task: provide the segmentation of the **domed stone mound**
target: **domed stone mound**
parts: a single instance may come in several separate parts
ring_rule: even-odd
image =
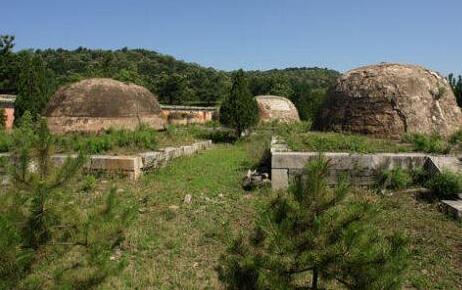
[[[357,68],[346,73],[338,80],[315,123],[315,128],[323,130],[344,131],[384,137],[398,138],[406,132],[431,134],[436,133],[445,136],[449,135],[459,129],[462,119],[461,110],[457,105],[452,89],[446,80],[437,73],[416,65],[386,64],[380,64]]]
[[[54,132],[59,133],[75,131],[86,132],[95,132],[111,128],[120,129],[134,129],[141,123],[145,124],[156,129],[160,129],[164,127],[164,121],[161,117],[161,111],[160,106],[155,96],[145,88],[137,85],[124,83],[110,79],[95,78],[80,81],[60,88],[51,99],[45,111],[45,116],[47,117],[50,129]]]
[[[288,99],[283,97],[277,96],[257,96],[256,99],[258,104],[260,117],[260,121],[265,122],[278,121],[286,123],[296,122],[300,121],[299,115],[297,109],[293,103]]]

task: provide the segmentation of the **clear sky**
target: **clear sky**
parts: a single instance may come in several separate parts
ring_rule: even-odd
[[[362,65],[383,62],[399,62],[421,64],[444,73],[455,72],[462,75],[462,0],[225,0],[91,0],[0,0],[0,33],[16,34],[17,49],[30,48],[60,48],[74,49],[80,46],[92,48],[114,49],[123,47],[151,49],[187,61],[226,70],[241,69],[263,69],[308,66],[327,67],[343,71]]]

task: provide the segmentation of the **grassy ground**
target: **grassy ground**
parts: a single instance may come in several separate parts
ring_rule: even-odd
[[[399,193],[388,196],[384,196],[362,189],[357,189],[354,195],[360,195],[374,201],[378,209],[374,222],[380,229],[386,232],[400,231],[405,233],[410,241],[410,250],[411,258],[407,275],[408,287],[419,289],[462,289],[462,224],[457,222],[441,213],[438,209],[436,203],[429,203],[407,193]]]
[[[462,136],[462,132],[459,131],[448,138],[440,136],[436,134],[431,135],[419,134],[405,134],[401,140],[385,139],[370,137],[362,135],[346,133],[322,132],[311,131],[311,123],[302,122],[298,124],[267,124],[261,127],[272,131],[286,141],[290,149],[294,151],[342,152],[361,153],[383,153],[388,152],[392,153],[405,152],[420,152],[440,154],[444,154],[451,153],[455,154],[461,152]]]
[[[158,131],[145,127],[133,131],[119,130],[109,130],[96,134],[70,133],[63,135],[54,135],[55,152],[59,153],[74,153],[84,149],[89,154],[133,154],[145,151],[154,150],[169,146],[178,146],[191,144],[205,136],[204,128],[200,126],[194,126],[168,126],[164,131]],[[11,150],[13,145],[12,139],[13,137],[12,132],[0,131],[0,152],[7,152]]]
[[[241,179],[250,165],[246,148],[248,144],[239,144],[232,145],[218,145],[210,150],[189,158],[181,158],[172,162],[168,167],[146,175],[137,183],[130,183],[126,179],[101,177],[97,181],[96,186],[74,199],[68,200],[66,210],[89,210],[93,207],[104,207],[104,193],[116,188],[117,204],[124,205],[125,210],[130,213],[130,223],[126,215],[117,214],[109,222],[97,224],[92,235],[96,245],[90,250],[83,250],[81,245],[48,245],[32,268],[32,273],[25,278],[28,283],[23,283],[23,289],[33,289],[32,285],[45,289],[64,289],[63,285],[70,285],[65,289],[78,289],[77,285],[91,285],[98,289],[216,289],[221,287],[214,269],[218,259],[232,235],[249,227],[258,208],[267,201],[269,195],[266,190],[247,193],[240,188]],[[462,228],[460,224],[446,217],[438,211],[435,205],[420,201],[409,195],[396,195],[384,197],[359,188],[355,194],[365,196],[375,202],[379,209],[374,222],[384,231],[403,231],[410,237],[412,258],[408,275],[408,286],[420,289],[462,289]],[[112,240],[108,237],[124,237],[114,248],[96,243],[98,239],[103,241]],[[93,264],[95,252],[106,252],[103,256],[96,255],[99,267]],[[184,203],[186,194],[192,195],[191,203]],[[100,269],[104,269],[106,276],[95,275]],[[106,230],[110,234],[102,235]]]
[[[368,153],[391,152],[410,152],[415,150],[410,144],[404,144],[398,141],[385,139],[379,139],[357,135],[333,133],[331,132],[305,132],[307,133],[285,135],[286,141],[291,149],[295,151],[310,151],[333,152],[347,152]]]

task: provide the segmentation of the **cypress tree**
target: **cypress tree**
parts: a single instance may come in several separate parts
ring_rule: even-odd
[[[227,127],[234,129],[238,137],[240,137],[244,131],[256,124],[258,121],[259,115],[257,102],[250,92],[246,78],[242,69],[233,75],[232,87],[229,95],[225,99],[220,108],[220,123]]]
[[[218,270],[220,280],[225,283],[228,289],[320,289],[322,283],[333,281],[349,289],[400,289],[407,258],[406,241],[401,235],[383,236],[369,221],[374,209],[366,202],[349,201],[345,199],[349,191],[349,187],[344,181],[332,188],[327,182],[329,163],[321,157],[307,166],[305,176],[298,179],[291,191],[281,194],[272,201],[257,221],[254,231],[246,238],[241,236],[234,240],[226,253],[220,259]]]
[[[23,56],[22,63],[22,69],[19,77],[18,94],[15,104],[15,120],[19,120],[23,114],[28,110],[34,118],[35,118],[41,114],[48,102],[50,96],[54,88],[54,83],[51,71],[47,69],[46,65],[40,56],[27,53]]]
[[[5,129],[6,125],[6,114],[4,109],[0,109],[0,129]]]

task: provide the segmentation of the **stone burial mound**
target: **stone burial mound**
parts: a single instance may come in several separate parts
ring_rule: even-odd
[[[331,91],[314,125],[317,130],[359,133],[380,137],[399,138],[405,133],[418,133],[431,134],[436,133],[446,137],[461,128],[462,114],[456,102],[454,94],[447,80],[439,74],[420,66],[396,64],[381,64],[357,68],[346,73],[338,80],[336,85]]]
[[[55,133],[76,132],[96,132],[110,128],[119,129],[134,129],[142,123],[155,129],[163,129],[165,122],[161,116],[161,109],[156,97],[150,91],[143,87],[133,84],[128,84],[111,79],[97,78],[84,80],[68,85],[61,87],[52,97],[46,109],[45,114],[51,131]]]
[[[285,123],[291,123],[300,121],[298,111],[294,104],[288,99],[284,97],[276,96],[264,95],[266,96],[257,96],[256,99],[259,108],[260,122],[266,122],[277,121]]]

